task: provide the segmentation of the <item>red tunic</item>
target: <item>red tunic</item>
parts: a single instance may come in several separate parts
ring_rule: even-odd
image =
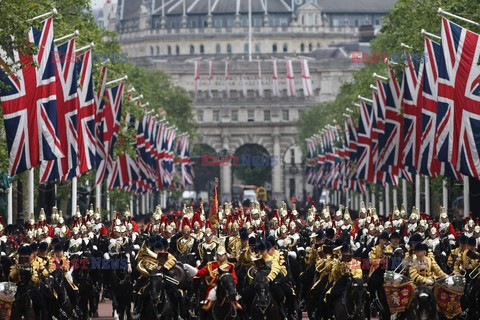
[[[218,271],[219,263],[215,261],[211,261],[213,262],[208,262],[206,266],[202,268],[197,271],[196,277],[206,278],[207,286],[208,284],[206,295],[207,299],[210,290],[217,286],[218,278]],[[235,270],[234,265],[228,262],[226,262],[222,265],[222,269],[225,270],[231,271],[233,277],[236,285],[238,283],[238,279]]]

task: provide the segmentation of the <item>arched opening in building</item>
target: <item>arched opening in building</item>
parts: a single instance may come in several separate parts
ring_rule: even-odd
[[[257,144],[249,143],[241,146],[235,150],[233,159],[237,162],[232,167],[232,200],[237,201],[245,200],[244,197],[244,190],[249,189],[256,189],[256,187],[264,187],[268,190],[272,180],[272,167],[278,165],[278,159],[274,159],[263,146]],[[268,202],[269,196],[267,191],[266,199]],[[262,197],[260,200],[266,200]]]
[[[277,53],[277,45],[275,42],[272,46],[272,51],[273,53]]]
[[[203,54],[204,52],[204,45],[202,45],[204,44],[200,45],[200,53]]]
[[[180,55],[180,46],[177,45],[176,48],[176,55]]]
[[[194,45],[190,45],[190,54],[194,54],[195,52],[195,50]]]
[[[216,165],[211,165],[213,164],[212,157],[218,155],[214,148],[207,144],[195,144],[192,149],[191,155],[191,159],[194,163],[195,178],[194,181],[194,189],[197,193],[197,195],[203,192],[209,192],[209,190],[212,190],[211,185],[214,181],[214,179],[220,177],[220,166]],[[209,200],[207,199],[201,199],[204,200]]]
[[[221,45],[217,43],[216,46],[216,53],[219,54],[221,53]]]
[[[232,53],[232,48],[231,44],[227,44],[227,53],[230,54]]]

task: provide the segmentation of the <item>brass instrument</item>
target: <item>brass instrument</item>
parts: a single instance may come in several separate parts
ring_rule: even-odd
[[[150,275],[150,271],[157,268],[159,263],[157,259],[157,254],[156,254],[146,246],[145,242],[144,242],[138,253],[136,257],[137,263],[137,270],[141,275],[145,277],[149,277]]]

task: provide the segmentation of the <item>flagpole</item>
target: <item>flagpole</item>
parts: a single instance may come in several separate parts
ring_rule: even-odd
[[[133,208],[134,210],[133,203],[133,199],[134,197],[132,193],[130,196],[129,209],[131,213],[132,216],[134,216],[134,215]]]
[[[248,0],[248,22],[249,26],[248,35],[248,42],[249,58],[249,62],[253,61],[252,60],[252,9],[251,0]]]
[[[443,206],[448,212],[448,183],[447,178],[444,178],[442,182],[442,186],[443,200]]]
[[[27,182],[27,196],[28,202],[27,200],[28,208],[27,206],[28,209],[27,214],[28,214],[27,218],[28,218],[30,214],[34,213],[34,168],[32,168],[28,171]]]
[[[75,209],[77,206],[77,177],[74,177],[72,180],[72,184],[71,188],[72,188],[71,192],[72,198],[72,212],[74,207]]]
[[[145,194],[142,194],[141,203],[141,211],[142,215],[145,215],[146,203]]]
[[[421,195],[420,196],[421,186],[421,178],[420,174],[417,174],[415,180],[415,207],[418,209],[420,209],[420,205],[421,205],[420,201]]]
[[[10,187],[8,189],[7,208],[7,223],[9,224],[13,224],[13,187],[11,184]]]
[[[402,179],[402,203],[405,207],[406,211],[408,208],[407,199],[407,181],[406,179]]]
[[[389,215],[390,211],[390,186],[388,183],[385,187],[385,217],[387,217]]]
[[[469,177],[465,175],[463,175],[463,182],[464,186],[463,190],[464,200],[463,198],[464,206],[464,216],[465,218],[469,216],[470,210],[470,199],[469,195],[470,195],[469,181]]]
[[[452,17],[465,22],[472,24],[476,26],[480,26],[480,24],[476,22],[462,17],[445,11],[441,8],[438,8],[438,9],[437,13],[443,15]]]
[[[111,219],[110,200],[109,192],[107,189],[106,196],[107,196],[106,203],[107,216],[109,220],[109,221],[114,219]]]
[[[95,204],[96,208],[98,208],[100,215],[101,213],[101,192],[102,184],[100,183],[101,184],[97,184],[95,190],[96,191]]]
[[[427,176],[424,177],[425,181],[425,212],[429,217],[430,215],[430,184],[429,177]]]
[[[394,187],[393,190],[393,204],[394,206],[398,206],[398,192],[397,187]]]

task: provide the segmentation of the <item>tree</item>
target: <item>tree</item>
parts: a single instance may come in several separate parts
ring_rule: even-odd
[[[270,160],[270,156],[264,148],[255,144],[245,144],[236,150],[234,155],[238,161],[238,165],[233,166],[233,175],[244,183],[244,184],[251,185],[263,186],[267,181],[271,181],[272,173],[272,169]],[[264,160],[268,160],[267,162],[255,163],[254,157],[260,157]],[[278,161],[282,161],[279,158]]]

